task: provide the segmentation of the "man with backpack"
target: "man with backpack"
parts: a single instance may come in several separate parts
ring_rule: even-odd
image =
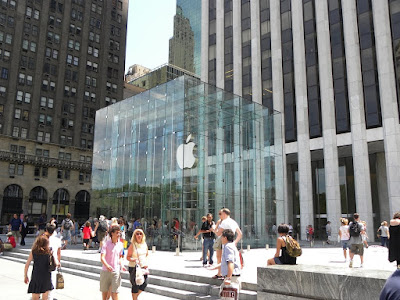
[[[350,262],[349,267],[352,268],[353,266],[353,259],[354,255],[359,255],[360,257],[361,263],[360,267],[362,268],[363,266],[363,255],[364,251],[362,238],[361,234],[364,232],[364,228],[361,222],[360,221],[358,212],[353,214],[354,221],[349,223],[349,230],[350,238],[349,242],[350,246]]]
[[[71,218],[71,214],[69,212],[66,217],[62,222],[61,227],[61,232],[63,239],[64,244],[62,248],[63,250],[66,249],[69,240],[70,241],[71,239],[71,230],[75,228],[74,227],[73,222],[69,219]]]

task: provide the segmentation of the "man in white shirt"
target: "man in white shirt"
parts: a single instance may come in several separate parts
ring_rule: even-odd
[[[219,214],[221,221],[220,225],[215,230],[215,232],[218,237],[216,242],[217,246],[215,249],[216,249],[217,257],[217,263],[219,264],[221,263],[222,251],[222,247],[221,240],[222,232],[226,229],[230,229],[235,234],[236,232],[236,239],[233,241],[235,245],[241,240],[242,236],[242,232],[237,223],[237,222],[230,217],[230,211],[228,208],[224,208],[220,210]],[[218,274],[213,277],[214,278],[220,279],[222,278],[221,269],[219,266],[218,270]]]
[[[56,227],[54,224],[47,223],[46,227],[46,231],[45,233],[49,240],[49,246],[51,249],[53,253],[53,255],[56,259],[56,264],[59,268],[60,267],[61,255],[61,239],[57,237],[57,232],[55,231]],[[52,271],[51,274],[51,278],[53,286],[55,287],[56,281],[56,271]],[[48,294],[48,300],[53,300],[54,292],[54,290],[50,290]]]

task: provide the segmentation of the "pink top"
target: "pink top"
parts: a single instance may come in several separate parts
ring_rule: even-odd
[[[115,244],[113,243],[111,239],[104,243],[102,248],[101,250],[101,254],[105,254],[105,259],[108,264],[113,268],[113,272],[119,272],[121,267],[119,263],[119,259],[123,254],[123,244],[119,241]],[[103,270],[108,271],[106,267],[103,264],[102,269]]]

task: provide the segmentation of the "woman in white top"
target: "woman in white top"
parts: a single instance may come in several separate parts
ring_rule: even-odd
[[[129,262],[129,267],[130,279],[132,286],[132,296],[133,300],[136,300],[141,292],[144,291],[147,285],[147,279],[148,275],[144,275],[145,280],[143,284],[139,286],[135,283],[136,273],[136,264],[139,264],[142,269],[147,270],[148,268],[148,264],[147,260],[148,254],[148,248],[146,242],[146,238],[144,232],[141,228],[137,228],[133,233],[131,240],[131,243],[128,249],[127,258]]]
[[[388,225],[387,221],[383,221],[377,232],[379,232],[380,230],[381,246],[383,246],[388,247],[389,229],[387,225]]]
[[[339,229],[339,234],[343,250],[344,258],[345,256],[345,261],[347,261],[347,250],[349,247],[348,243],[349,243],[350,238],[348,222],[348,219],[344,218],[342,218],[340,219],[341,225]]]

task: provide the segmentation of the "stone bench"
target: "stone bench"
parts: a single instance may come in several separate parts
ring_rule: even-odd
[[[275,265],[267,267],[258,267],[257,272],[257,283],[258,287],[257,296],[257,300],[282,300],[327,299],[379,299],[380,292],[387,279],[393,272],[388,271],[373,270],[354,268],[346,268],[303,265],[288,266],[290,265],[279,266]]]

